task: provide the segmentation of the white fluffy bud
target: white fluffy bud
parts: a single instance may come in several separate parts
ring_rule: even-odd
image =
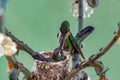
[[[4,38],[4,36],[1,32],[0,34],[0,57],[4,55],[4,50],[1,44]]]
[[[0,34],[0,42],[1,40],[0,45],[1,47],[0,48],[3,52],[5,56],[10,56],[14,55],[17,51],[17,47],[16,49],[17,46],[15,42],[13,42],[11,38],[7,36],[5,36],[2,34]]]

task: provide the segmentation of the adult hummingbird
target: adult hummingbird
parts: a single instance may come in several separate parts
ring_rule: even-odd
[[[61,49],[65,50],[66,51],[73,51],[73,53],[76,52],[80,54],[83,59],[85,59],[84,55],[83,54],[79,45],[80,43],[81,45],[81,43],[89,34],[93,32],[94,28],[95,27],[89,26],[88,26],[83,29],[79,32],[77,33],[75,37],[73,36],[70,30],[70,29],[69,25],[70,26],[69,22],[65,20],[66,21],[63,21],[60,27],[60,33],[58,34],[58,38],[60,45]]]
[[[85,58],[79,46],[79,43],[78,45],[76,38],[75,40],[75,36],[74,38],[71,32],[70,31],[69,25],[70,27],[70,25],[68,21],[63,21],[60,27],[60,33],[58,34],[58,38],[60,45],[60,47],[62,50],[69,51],[72,53],[74,53],[74,51],[80,54],[83,59],[85,59]]]

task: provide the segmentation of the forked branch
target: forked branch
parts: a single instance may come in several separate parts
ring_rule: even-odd
[[[77,69],[70,72],[68,74],[65,79],[65,80],[69,80],[74,76],[81,70],[87,67],[96,67],[90,64],[96,63],[94,62],[98,60],[96,59],[98,59],[106,53],[113,45],[118,39],[120,36],[120,26],[118,26],[118,30],[112,40],[100,51],[96,54],[89,58],[89,59],[82,63],[81,64]]]

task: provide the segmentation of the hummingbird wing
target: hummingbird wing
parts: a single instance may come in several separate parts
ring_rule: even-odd
[[[72,39],[71,40],[72,36],[72,33],[70,37],[69,35],[69,39],[74,49],[80,54],[83,59],[85,59],[85,58],[81,50],[79,45],[74,38]]]
[[[82,41],[89,35],[93,32],[94,28],[95,27],[89,26],[86,27],[79,32],[77,33],[75,37],[81,41]]]

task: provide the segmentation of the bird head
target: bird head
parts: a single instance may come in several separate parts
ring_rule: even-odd
[[[60,32],[64,35],[69,31],[70,31],[69,25],[70,26],[69,22],[66,20],[62,22],[60,28]]]

